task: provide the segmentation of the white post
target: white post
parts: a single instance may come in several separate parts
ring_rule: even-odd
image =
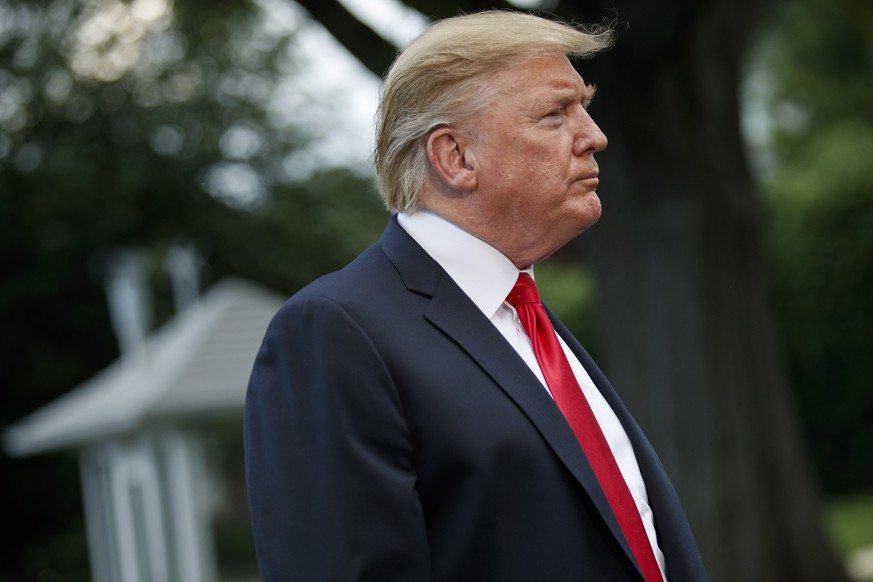
[[[151,582],[169,582],[168,564],[166,542],[166,531],[164,521],[164,507],[160,487],[154,439],[145,434],[131,445],[127,457],[129,490],[132,497],[135,491],[140,497],[132,507],[134,511],[133,525],[137,530],[140,544],[138,555],[141,570],[147,573],[144,577]]]
[[[202,262],[196,249],[192,243],[183,244],[176,242],[170,248],[164,262],[164,268],[169,273],[171,281],[175,311],[179,313],[196,304],[199,294],[199,272]]]
[[[130,491],[125,451],[118,443],[110,442],[105,444],[109,476],[109,494],[108,501],[116,535],[119,570],[119,582],[146,582],[141,579],[140,563],[137,550],[135,517],[130,497]]]
[[[210,484],[201,442],[194,437],[178,432],[170,432],[163,435],[162,444],[164,454],[166,485],[168,493],[170,524],[176,542],[175,553],[177,557],[177,575],[179,580],[194,582],[213,582],[216,578],[216,574],[211,521]]]
[[[80,451],[79,458],[84,510],[91,568],[92,580],[96,582],[115,582],[121,578],[118,557],[117,538],[113,520],[110,478],[106,447],[98,444],[90,446]]]
[[[107,278],[105,284],[112,326],[122,355],[129,355],[140,350],[151,325],[151,296],[147,289],[147,279],[145,273],[145,258],[141,252],[125,250],[114,253],[107,266]]]

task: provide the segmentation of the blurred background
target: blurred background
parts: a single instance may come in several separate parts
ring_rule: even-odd
[[[388,219],[376,192],[369,159],[379,80],[396,51],[432,19],[488,8],[531,9],[579,22],[610,23],[617,31],[616,48],[578,66],[585,80],[599,85],[592,113],[611,141],[601,159],[602,222],[537,270],[545,299],[593,352],[659,451],[685,505],[714,582],[873,580],[873,146],[873,4],[868,0],[758,0],[471,2],[368,0],[0,0],[0,382],[4,391],[0,464],[0,581],[257,580],[242,470],[242,408],[248,371],[268,319],[285,297],[319,275],[340,267],[377,238]]]

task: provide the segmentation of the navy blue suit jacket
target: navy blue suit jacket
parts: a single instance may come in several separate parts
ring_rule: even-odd
[[[319,279],[292,297],[271,322],[254,366],[246,399],[245,448],[251,517],[263,581],[480,582],[642,581],[625,541],[577,441],[552,399],[516,352],[438,264],[392,219],[381,239],[342,270]],[[654,451],[604,376],[578,342],[554,317],[555,327],[570,346],[618,416],[631,440],[647,487],[670,582],[699,582],[707,579],[699,552],[675,493]]]

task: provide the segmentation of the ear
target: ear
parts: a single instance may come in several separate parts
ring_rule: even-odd
[[[469,139],[461,130],[448,126],[442,126],[435,129],[429,134],[427,142],[427,154],[431,167],[440,180],[447,186],[453,190],[463,192],[471,192],[476,189],[478,182],[475,159],[472,151],[469,147]]]

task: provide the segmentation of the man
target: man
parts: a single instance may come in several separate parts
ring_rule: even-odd
[[[606,146],[606,138],[586,111],[594,93],[574,69],[567,56],[586,57],[610,45],[610,32],[592,33],[530,15],[491,11],[444,20],[429,28],[400,55],[386,77],[380,107],[375,158],[381,193],[394,215],[380,241],[343,269],[314,282],[291,298],[271,323],[254,367],[246,403],[246,463],[254,534],[263,580],[417,582],[701,581],[707,579],[696,545],[673,489],[654,452],[604,376],[569,332],[543,309],[532,282],[533,267],[597,221],[601,211],[595,154]]]

